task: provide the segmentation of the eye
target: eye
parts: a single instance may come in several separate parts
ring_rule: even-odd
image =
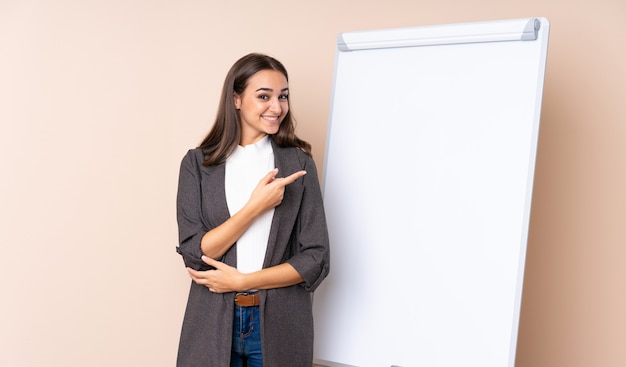
[[[260,94],[262,95],[258,95],[257,99],[258,98],[262,100],[268,100],[269,98],[270,97],[266,94]]]
[[[284,95],[280,95],[279,98],[281,100],[288,100],[289,98],[290,97],[286,94],[282,94]]]

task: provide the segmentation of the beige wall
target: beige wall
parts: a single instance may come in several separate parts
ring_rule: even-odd
[[[192,0],[0,0],[0,291],[0,366],[173,366],[189,280],[177,255],[174,205],[178,164],[186,149],[194,146],[208,129],[225,72],[234,60],[249,51],[262,51],[280,58],[290,70],[293,107],[299,119],[299,134],[314,144],[315,157],[321,171],[332,80],[335,36],[341,31],[540,16],[548,17],[552,26],[548,59],[517,363],[521,367],[626,366],[626,231],[626,68],[626,3],[622,0],[539,0],[517,1],[487,0],[288,1],[280,2]]]

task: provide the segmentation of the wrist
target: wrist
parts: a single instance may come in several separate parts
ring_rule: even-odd
[[[240,273],[240,275],[237,282],[238,284],[237,289],[239,289],[239,291],[247,291],[251,289],[249,279],[250,278],[249,274]]]
[[[249,201],[244,205],[240,211],[241,214],[246,217],[253,219],[257,217],[262,214],[263,210],[259,208],[259,206],[254,203]]]

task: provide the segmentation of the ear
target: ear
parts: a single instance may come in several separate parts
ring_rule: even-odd
[[[241,107],[241,98],[238,94],[234,94],[233,99],[234,97],[234,104],[236,109],[239,110]]]

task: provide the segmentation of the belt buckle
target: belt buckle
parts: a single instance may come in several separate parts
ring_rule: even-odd
[[[237,292],[235,295],[235,302],[238,306],[249,307],[257,304],[259,295],[257,291],[251,292],[248,291],[244,292]],[[250,302],[250,297],[252,298],[251,302],[253,303],[251,304],[239,304],[240,300],[240,298],[238,297],[244,298],[244,296],[246,300],[241,299],[241,302],[248,303]]]

